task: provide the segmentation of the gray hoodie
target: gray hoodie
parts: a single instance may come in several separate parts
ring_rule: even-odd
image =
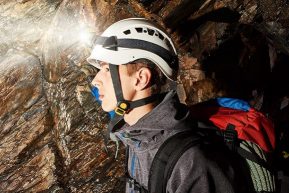
[[[130,176],[136,180],[141,185],[147,189],[149,173],[152,161],[159,147],[166,139],[175,134],[184,130],[193,129],[192,122],[189,118],[189,111],[187,107],[179,102],[177,95],[175,91],[170,91],[165,97],[162,102],[149,113],[144,116],[135,124],[131,126],[125,124],[120,130],[115,133],[125,145],[129,147],[128,169]],[[167,193],[209,193],[216,192],[220,193],[245,192],[244,187],[239,187],[237,192],[234,187],[238,185],[238,180],[235,176],[234,169],[226,159],[218,158],[219,162],[214,159],[216,152],[209,154],[205,153],[199,145],[198,145],[191,148],[184,153],[178,161],[167,184]],[[126,190],[127,193],[135,193],[135,191],[127,185]]]

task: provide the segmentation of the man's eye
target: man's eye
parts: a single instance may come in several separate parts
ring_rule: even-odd
[[[109,67],[106,67],[104,68],[106,72],[109,72]]]

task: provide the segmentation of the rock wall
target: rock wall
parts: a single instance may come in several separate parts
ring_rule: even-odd
[[[115,21],[132,16],[140,16],[152,19],[168,29],[176,43],[179,53],[181,67],[178,82],[178,91],[182,102],[190,104],[202,101],[220,95],[240,96],[256,104],[260,92],[269,89],[261,83],[267,80],[267,69],[274,70],[280,54],[288,55],[289,24],[288,19],[289,7],[287,1],[254,0],[250,1],[227,0],[219,1],[200,1],[178,0],[173,1],[133,0],[114,0],[110,1],[98,0],[23,0],[11,1],[5,0],[0,3],[0,111],[0,192],[98,192],[123,192],[124,184],[120,179],[123,175],[123,165],[124,159],[123,146],[117,158],[115,158],[116,147],[114,143],[105,140],[106,130],[109,115],[103,112],[91,93],[91,78],[97,72],[85,62],[92,45],[88,38],[100,33],[109,25]],[[285,85],[276,100],[289,95],[288,89]],[[285,67],[278,71],[284,78],[289,72]],[[255,86],[250,87],[246,86],[247,82],[256,82]],[[258,74],[264,74],[260,84],[255,79],[260,79]],[[257,95],[249,96],[253,91],[257,91]],[[283,80],[277,80],[273,83],[279,84]],[[265,62],[261,62],[260,58],[265,58]],[[277,85],[272,84],[269,90]],[[271,101],[276,98],[271,96]]]

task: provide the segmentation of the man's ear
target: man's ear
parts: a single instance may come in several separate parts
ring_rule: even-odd
[[[136,77],[136,82],[135,87],[136,85],[136,90],[140,91],[145,89],[149,87],[150,85],[151,87],[151,82],[152,74],[150,69],[146,67],[143,67],[141,68],[137,71],[135,75]]]

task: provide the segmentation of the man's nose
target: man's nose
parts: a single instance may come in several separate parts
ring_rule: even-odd
[[[100,73],[98,72],[95,76],[91,83],[92,85],[98,88],[101,86],[100,75],[99,77]]]

